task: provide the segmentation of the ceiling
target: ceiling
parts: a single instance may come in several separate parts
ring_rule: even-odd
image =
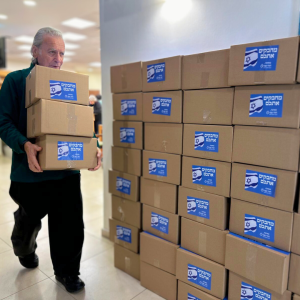
[[[88,64],[95,62],[100,63],[100,43],[99,0],[34,0],[37,6],[28,6],[24,5],[23,0],[0,0],[0,13],[7,16],[6,20],[0,19],[0,36],[7,36],[7,57],[8,61],[18,62],[22,64],[26,63],[30,64],[30,57],[25,57],[26,53],[30,53],[30,50],[20,50],[18,47],[22,45],[30,45],[30,43],[18,42],[14,38],[24,35],[29,36],[33,38],[38,29],[49,26],[59,29],[64,33],[70,32],[85,35],[86,39],[79,41],[67,41],[65,42],[80,45],[79,49],[70,49],[69,51],[74,52],[73,56],[64,56],[71,61],[64,62],[63,69],[86,73],[100,72],[100,67],[92,67]],[[78,29],[62,25],[62,22],[75,17],[94,22],[94,26],[84,29]],[[68,51],[66,46],[66,55]]]

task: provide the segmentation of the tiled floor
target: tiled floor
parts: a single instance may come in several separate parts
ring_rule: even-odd
[[[55,280],[50,257],[47,221],[47,216],[43,220],[43,226],[38,236],[38,245],[37,254],[39,255],[40,263],[39,268],[32,270],[24,269],[19,263],[13,252],[10,238],[14,222],[13,219],[13,213],[18,206],[10,199],[8,192],[10,182],[9,177],[11,159],[0,156],[0,270],[0,299],[15,300],[69,300],[76,299],[99,300],[103,299],[110,300],[156,300],[163,299],[142,287],[139,282],[123,272],[113,267],[113,244],[108,240],[101,237],[102,211],[103,200],[102,195],[102,170],[96,172],[82,171],[82,188],[84,203],[85,239],[81,267],[81,278],[86,282],[86,289],[76,294],[70,294]]]

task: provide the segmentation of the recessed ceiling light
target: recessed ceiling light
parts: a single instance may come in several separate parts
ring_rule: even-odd
[[[31,50],[31,46],[29,45],[20,45],[22,46],[18,46],[19,51],[20,50],[24,50],[29,51]]]
[[[75,33],[68,32],[64,34],[63,33],[63,38],[66,40],[74,41],[78,41],[86,39],[86,36],[84,35],[79,34]]]
[[[36,2],[31,0],[24,0],[23,3],[28,6],[36,6]]]
[[[71,61],[71,58],[67,57],[64,57],[63,62],[67,62]]]
[[[70,51],[66,51],[64,54],[64,56],[74,56],[75,54],[75,52]]]
[[[24,57],[28,58],[32,58],[32,55],[29,53],[22,53],[21,56]]]
[[[101,63],[99,62],[93,62],[89,64],[91,67],[101,67]]]
[[[78,18],[74,18],[67,20],[63,22],[62,21],[62,26],[63,25],[79,29],[83,29],[91,27],[97,24],[96,23],[86,20]]]
[[[69,43],[65,43],[65,48],[68,49],[73,50],[74,49],[78,49],[80,46],[76,44]]]
[[[6,20],[8,17],[6,15],[0,14],[0,19],[2,20]]]
[[[19,42],[32,43],[33,41],[33,37],[23,35],[23,36],[16,37],[15,40],[15,41]]]

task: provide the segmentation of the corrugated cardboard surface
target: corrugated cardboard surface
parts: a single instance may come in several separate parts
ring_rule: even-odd
[[[131,149],[120,147],[112,147],[112,166],[113,170],[119,171],[138,176],[141,176],[142,165],[142,161],[141,157],[142,155],[142,151],[137,149]]]
[[[231,198],[230,224],[229,228],[231,232],[232,232],[240,235],[260,242],[274,247],[282,250],[290,252],[291,246],[292,235],[293,219],[293,213],[279,210],[277,209],[266,207],[260,205],[238,200]],[[271,220],[275,223],[274,228],[274,242],[270,241],[267,239],[260,238],[248,235],[244,233],[246,224],[245,216],[246,214],[260,218],[265,219]],[[261,226],[257,223],[257,227]]]
[[[143,122],[154,122],[175,123],[182,123],[183,99],[183,91],[170,91],[168,92],[159,92],[147,93],[143,93]],[[170,116],[167,115],[153,114],[152,111],[153,98],[158,98],[156,97],[163,98],[172,98]]]
[[[160,91],[177,90],[181,89],[182,64],[182,56],[177,56],[155,60],[143,62],[142,64],[143,68],[143,92],[148,91]],[[147,65],[159,64],[160,63],[165,63],[165,81],[153,82],[147,82]]]
[[[202,124],[230,125],[232,124],[234,88],[226,88],[224,89],[214,89],[202,90],[184,91],[183,110],[183,123]]]
[[[221,230],[224,230],[228,228],[229,210],[229,199],[224,197],[187,188],[181,186],[179,187],[178,206],[178,214],[183,217],[205,224]],[[197,199],[209,201],[209,218],[205,218],[188,213],[187,206],[187,197],[199,198]]]
[[[226,235],[229,231],[224,231],[202,224],[185,218],[181,218],[181,246],[186,249],[202,256],[223,265],[225,264],[225,253],[226,239]]]
[[[235,88],[234,104],[233,117],[233,124],[242,125],[251,125],[272,127],[276,127],[299,128],[300,116],[300,85],[269,85],[267,86],[261,86],[239,87]],[[256,95],[267,94],[283,94],[282,117],[249,117],[250,99],[252,94]],[[264,101],[264,108],[266,107],[267,101]]]
[[[219,300],[219,298],[217,298],[189,285],[179,280],[178,281],[178,296],[177,300],[187,300],[188,298],[188,294],[189,294],[202,300]]]
[[[30,72],[26,79],[26,108],[38,101],[40,99],[45,99],[49,100],[58,101],[68,102],[74,104],[89,105],[89,76],[72,72],[60,70],[55,69],[36,65]],[[50,92],[50,80],[61,81],[71,83],[76,83],[77,100],[65,100],[51,99]]]
[[[109,219],[109,220],[110,240],[116,244],[117,244],[135,253],[139,253],[139,236],[140,230],[137,228],[133,226],[117,220],[111,219]],[[131,230],[131,243],[121,240],[117,238],[117,232],[116,234],[117,225],[127,228]]]
[[[111,66],[110,70],[111,82],[111,92],[114,93],[137,92],[142,91],[142,62],[136,62],[122,65],[115,66]]]
[[[229,284],[228,299],[233,300],[240,300],[242,295],[241,292],[241,288],[243,283],[251,286],[261,290],[264,292],[271,294],[271,298],[267,298],[265,299],[280,300],[291,300],[292,298],[292,293],[289,291],[285,291],[282,295],[268,289],[262,286],[236,274],[232,272],[229,272]]]
[[[292,243],[291,252],[296,253],[294,254],[300,255],[300,214],[296,213],[294,213],[293,233],[292,236]]]
[[[290,255],[256,244],[250,240],[241,238],[228,234],[226,241],[225,264],[225,268],[241,276],[277,293],[282,294],[287,290],[288,274]]]
[[[146,263],[141,261],[141,285],[151,291],[167,300],[172,300],[177,299],[177,281],[175,276],[158,268],[152,266]]]
[[[27,138],[33,138],[41,135],[48,134],[68,135],[75,136],[93,137],[93,131],[94,127],[93,118],[93,108],[81,105],[76,105],[55,101],[42,99],[27,109]]]
[[[140,250],[141,260],[147,263],[174,275],[176,275],[176,256],[177,250],[179,246],[164,240],[160,238],[145,232],[140,233]]]
[[[183,127],[183,124],[156,123],[144,123],[144,135],[145,139],[144,143],[145,143],[144,149],[152,151],[163,152],[177,154],[182,154]]]
[[[142,114],[143,116],[143,95],[140,91],[140,93],[135,93],[117,94],[113,94],[113,119],[116,120],[138,121],[140,121],[144,120],[143,119]],[[121,108],[122,99],[123,100],[136,100],[136,115],[122,115]]]
[[[170,212],[176,214],[177,212],[177,186],[172,184],[165,183],[154,180],[145,179],[144,177],[141,177],[141,197],[140,201],[145,204]]]
[[[300,134],[299,129],[271,128],[264,127],[244,126],[235,126],[234,131],[233,156],[233,162],[237,162],[268,167],[294,171],[298,171],[299,165],[299,154]]]
[[[94,168],[97,166],[97,139],[93,138],[81,137],[68,136],[54,135],[44,135],[36,138],[36,144],[43,148],[38,154],[38,160],[42,170],[57,170],[74,169],[74,170]],[[58,142],[62,142],[83,143],[83,160],[58,160]]]
[[[181,176],[181,155],[163,153],[157,152],[148,151],[144,150],[143,153],[143,177],[150,179],[157,180],[163,182],[179,185],[180,185],[181,180],[180,176]],[[161,176],[149,174],[149,159],[157,159],[166,160],[167,162],[167,176]]]
[[[299,37],[292,37],[283,39],[273,40],[239,45],[231,46],[230,52],[229,73],[229,85],[233,86],[244,85],[274,84],[290,84],[295,83],[296,79],[297,66],[298,62]],[[247,47],[275,46],[273,45],[277,45],[279,46],[276,70],[274,71],[244,71],[245,52]]]
[[[297,172],[288,171],[276,169],[273,169],[248,165],[233,163],[232,166],[231,189],[231,196],[235,198],[258,204],[283,210],[291,212],[293,211],[296,193],[297,183]],[[245,188],[245,184],[246,170],[248,170],[256,172],[260,172],[268,174],[276,175],[277,177],[275,195],[275,197],[272,197],[248,191]]]
[[[180,248],[177,252],[176,277],[177,279],[206,292],[212,295],[222,299],[226,296],[227,282],[227,272],[224,266],[207,259],[195,254]],[[211,290],[209,290],[188,280],[188,264],[191,264],[204,270],[211,272]]]
[[[125,121],[113,121],[113,142],[114,146],[115,146],[138,149],[143,149],[143,122]],[[135,143],[127,143],[121,142],[120,135],[120,128],[134,128],[135,130]]]
[[[175,244],[179,244],[180,228],[180,220],[178,215],[174,214],[143,204],[143,230],[151,233]],[[156,214],[158,214],[169,219],[169,223],[168,234],[156,229],[151,226],[151,216],[152,212]]]
[[[125,272],[138,280],[140,280],[140,255],[135,253],[120,246],[116,244],[114,244],[114,266],[119,269]]]
[[[221,162],[183,156],[182,161],[182,186],[189,188],[194,189],[201,191],[215,194],[220,195],[226,197],[230,197],[230,182],[231,168],[231,164],[226,162]],[[204,185],[197,184],[193,183],[193,176],[192,167],[193,165],[209,167],[213,167],[216,168],[216,187]]]
[[[293,253],[291,255],[290,269],[289,273],[289,277],[288,290],[292,291],[293,293],[300,294],[300,256]]]
[[[134,201],[139,201],[139,185],[140,181],[138,176],[133,175],[116,171],[109,170],[109,193],[111,193],[116,196],[129,200]],[[117,190],[116,185],[117,177],[120,177],[131,181],[131,188],[130,195],[121,192]]]
[[[116,220],[119,220],[126,223],[141,229],[141,203],[123,199],[116,196],[112,195],[112,218]]]
[[[213,88],[217,88],[228,87],[229,57],[229,49],[222,50],[209,52],[184,56],[182,62],[182,89],[192,89]]]
[[[233,126],[224,126],[204,125],[200,125],[184,124],[183,151],[183,155],[188,156],[197,157],[216,160],[230,162],[232,161],[232,154],[233,132]],[[196,131],[210,133],[218,133],[219,137],[218,144],[218,151],[216,152],[211,151],[207,151],[205,143],[201,150],[195,150],[195,135]]]

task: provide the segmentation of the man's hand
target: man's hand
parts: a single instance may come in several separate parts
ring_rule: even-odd
[[[39,173],[43,172],[37,160],[37,153],[42,150],[42,148],[35,144],[30,143],[29,141],[24,144],[24,149],[27,155],[29,169],[34,172]]]
[[[101,149],[97,148],[97,166],[93,169],[91,168],[87,170],[91,171],[95,171],[99,169],[101,167],[102,153]]]

